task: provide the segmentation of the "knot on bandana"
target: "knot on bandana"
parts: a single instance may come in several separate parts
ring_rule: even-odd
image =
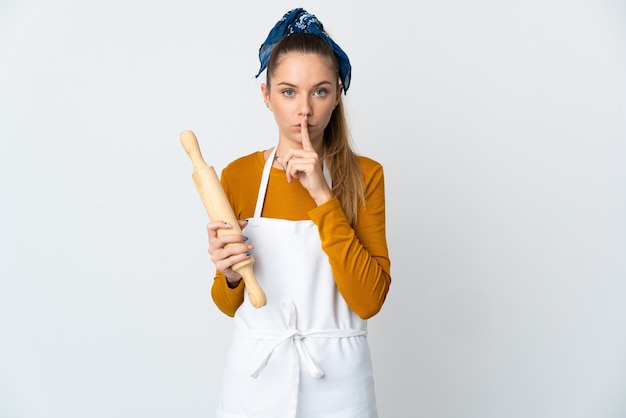
[[[274,47],[281,39],[295,33],[309,33],[318,37],[327,42],[337,58],[339,69],[339,77],[343,85],[344,95],[347,91],[351,80],[351,65],[346,54],[328,35],[324,30],[323,25],[315,16],[309,13],[304,8],[296,8],[286,13],[274,26],[261,46],[259,50],[260,69],[255,77],[258,77],[264,69],[266,69],[269,58]]]

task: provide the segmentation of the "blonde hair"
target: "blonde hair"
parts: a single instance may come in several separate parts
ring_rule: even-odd
[[[358,209],[365,204],[365,186],[362,172],[357,153],[354,151],[344,111],[342,98],[340,99],[324,132],[324,140],[325,151],[324,162],[328,165],[331,175],[333,192],[340,202],[345,214],[352,226],[356,225]],[[327,60],[336,73],[339,81],[337,58],[326,41],[314,35],[307,33],[294,33],[281,39],[274,47],[267,64],[266,83],[270,87],[271,77],[282,56],[294,52],[316,54]]]

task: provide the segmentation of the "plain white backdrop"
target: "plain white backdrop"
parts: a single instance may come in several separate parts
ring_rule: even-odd
[[[626,5],[622,0],[476,0],[261,2],[144,1],[0,0],[0,418],[212,418],[223,363],[232,323],[213,306],[209,293],[214,269],[207,254],[206,215],[191,179],[192,166],[178,139],[182,129],[194,129],[206,160],[219,171],[233,158],[275,145],[274,119],[264,106],[259,91],[257,49],[275,22],[289,9],[302,6],[317,15],[353,62],[353,81],[345,101],[357,149],[385,165],[388,227],[393,282],[385,307],[370,323],[370,338],[381,418],[624,418],[626,412]]]

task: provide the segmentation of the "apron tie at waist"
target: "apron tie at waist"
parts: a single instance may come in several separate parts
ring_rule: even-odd
[[[366,330],[348,329],[336,329],[302,332],[296,328],[296,310],[293,302],[283,302],[282,305],[283,316],[286,322],[287,330],[283,332],[260,331],[254,330],[235,330],[234,336],[253,339],[274,340],[276,341],[255,371],[250,375],[256,379],[262,372],[268,363],[275,349],[285,342],[291,340],[294,351],[295,357],[299,357],[304,363],[309,374],[314,378],[322,378],[324,373],[311,354],[304,343],[304,338],[341,338],[361,336],[368,334]],[[294,367],[299,368],[297,358],[295,358]]]

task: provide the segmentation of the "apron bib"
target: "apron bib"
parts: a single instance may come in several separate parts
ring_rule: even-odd
[[[265,165],[258,194],[254,217],[249,222],[244,233],[255,247],[254,274],[267,296],[267,304],[261,308],[253,308],[245,291],[244,301],[235,314],[233,338],[226,361],[217,413],[218,418],[377,418],[371,362],[366,336],[368,324],[351,311],[336,287],[327,256],[323,251],[317,227],[311,220],[293,221],[271,218],[262,218],[261,214],[275,151],[275,147]],[[325,174],[330,185],[328,169]]]

